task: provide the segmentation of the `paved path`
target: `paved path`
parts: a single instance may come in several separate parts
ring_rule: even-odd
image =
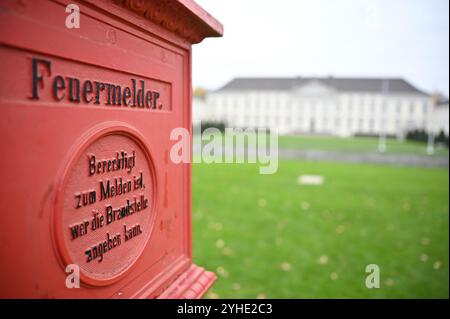
[[[449,168],[449,157],[441,156],[411,155],[413,154],[393,154],[371,153],[358,153],[316,150],[279,149],[279,158],[286,159],[300,159],[314,161],[342,162],[359,163],[370,163],[391,165],[404,166],[433,167],[438,167]],[[200,151],[199,147],[194,147],[194,155],[199,155]],[[243,148],[239,148],[236,152],[238,154],[243,154],[244,150]],[[232,150],[225,149],[227,153],[231,152]]]
[[[331,161],[340,162],[363,163],[371,163],[392,165],[405,166],[434,167],[449,167],[449,157],[437,157],[423,155],[399,154],[366,153],[351,153],[327,151],[311,150],[299,150],[279,149],[279,158],[298,159],[302,159],[314,161]]]

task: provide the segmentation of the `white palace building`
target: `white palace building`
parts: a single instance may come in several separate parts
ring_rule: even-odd
[[[381,79],[377,78],[337,78],[333,77],[313,78],[297,77],[295,78],[236,78],[218,90],[210,92],[203,97],[194,97],[193,115],[194,125],[200,121],[223,122],[229,127],[257,127],[278,128],[279,134],[323,134],[341,136],[366,135],[382,135],[402,137],[410,130],[421,129],[438,133],[442,130],[449,135],[448,100],[436,99],[400,78]]]

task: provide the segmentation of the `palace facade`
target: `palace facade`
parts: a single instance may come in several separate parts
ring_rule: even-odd
[[[337,78],[333,77],[315,78],[295,77],[297,78],[235,78],[218,90],[207,93],[203,98],[194,97],[194,122],[203,121],[223,122],[230,127],[260,127],[277,128],[280,134],[324,134],[340,136],[367,135],[383,135],[402,137],[409,131],[417,129],[440,131],[436,126],[436,106],[431,95],[417,88],[401,78]],[[438,113],[446,112],[441,102]],[[448,120],[446,131],[448,135]]]

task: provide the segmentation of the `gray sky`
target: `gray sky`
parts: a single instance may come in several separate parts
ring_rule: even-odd
[[[194,46],[193,69],[193,85],[215,90],[236,76],[330,76],[403,77],[414,85],[429,92],[438,90],[449,96],[449,0],[244,0],[195,0],[204,8],[224,24],[225,37],[208,39]]]

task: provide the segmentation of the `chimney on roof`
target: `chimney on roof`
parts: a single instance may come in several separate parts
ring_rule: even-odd
[[[432,93],[431,98],[433,106],[436,106],[441,98],[441,94],[438,92],[436,91]]]

